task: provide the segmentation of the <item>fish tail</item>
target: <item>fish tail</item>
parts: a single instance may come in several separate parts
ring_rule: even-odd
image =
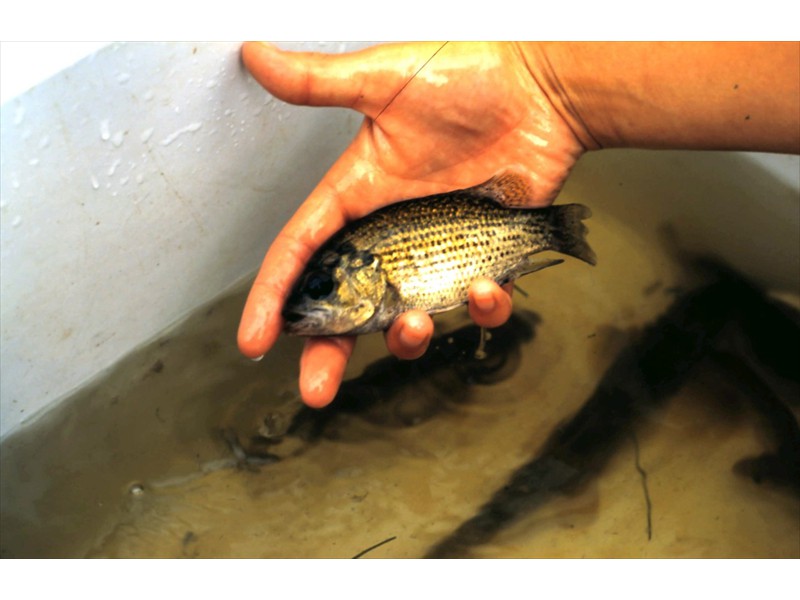
[[[551,234],[553,239],[552,249],[559,252],[572,256],[593,265],[597,262],[595,253],[588,244],[586,240],[587,227],[581,221],[590,217],[592,213],[588,207],[580,204],[567,204],[550,207],[549,221]]]

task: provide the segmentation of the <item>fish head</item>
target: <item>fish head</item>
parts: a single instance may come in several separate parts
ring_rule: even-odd
[[[380,259],[369,251],[358,250],[346,244],[341,248],[321,252],[311,260],[290,294],[283,308],[284,330],[290,334],[311,336],[340,335],[351,333],[360,328],[373,318],[386,290],[385,276],[380,267]]]

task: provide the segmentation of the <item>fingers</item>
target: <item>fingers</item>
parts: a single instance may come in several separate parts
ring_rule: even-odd
[[[238,333],[238,345],[244,356],[258,358],[268,351],[278,337],[282,326],[281,309],[294,283],[315,251],[349,220],[363,216],[359,210],[368,213],[370,206],[352,207],[353,199],[374,197],[381,199],[372,181],[378,177],[357,155],[359,150],[356,145],[350,147],[340,158],[294,214],[272,243],[263,261],[245,304]]]
[[[481,278],[473,282],[469,289],[469,313],[475,323],[483,327],[492,328],[502,325],[511,317],[512,305],[510,290],[503,289],[493,281],[486,278]]]
[[[432,337],[434,328],[431,316],[420,310],[412,310],[398,317],[386,333],[386,345],[390,352],[399,358],[408,360],[418,358],[424,354]]]
[[[324,407],[332,401],[337,393],[342,380],[347,362],[352,354],[356,339],[352,337],[331,337],[327,338],[309,338],[306,342],[300,361],[300,393],[303,401],[308,405],[315,408]]]
[[[318,187],[296,213],[274,240],[266,255],[246,301],[239,327],[237,340],[241,353],[250,358],[258,358],[269,350],[279,335],[282,324],[281,310],[293,284],[314,252],[324,239],[343,226],[345,218],[332,191]]]
[[[309,406],[319,408],[326,406],[334,399],[342,380],[347,362],[352,354],[356,337],[329,337],[325,338],[308,338],[300,361],[300,391],[303,401]],[[434,328],[432,318],[421,310],[412,310],[400,316],[386,332],[386,343],[390,352],[401,359],[417,359],[425,353],[433,335]],[[478,279],[470,288],[470,314],[477,324],[486,327],[496,327],[507,321],[511,313],[511,303],[510,290],[502,288],[489,279]]]
[[[386,333],[386,344],[390,352],[401,359],[416,359],[423,355],[427,349],[434,332],[433,321],[429,315],[419,310],[412,310],[398,317]],[[511,292],[513,284],[509,284],[503,288],[490,279],[480,278],[471,285],[469,291],[469,313],[477,325],[490,328],[497,327],[505,323],[510,317],[512,309]]]
[[[317,106],[338,106],[352,108],[372,117],[376,116],[440,44],[423,44],[383,45],[343,54],[332,54],[283,51],[272,45],[261,42],[247,42],[242,47],[242,60],[255,79],[272,94],[288,103]]]

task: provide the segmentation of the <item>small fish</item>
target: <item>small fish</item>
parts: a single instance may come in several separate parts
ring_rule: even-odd
[[[535,262],[529,258],[536,253],[550,249],[596,265],[596,256],[585,240],[586,227],[580,222],[592,214],[586,206],[573,204],[534,209],[508,208],[523,205],[529,192],[525,180],[513,172],[505,172],[475,187],[391,204],[347,225],[323,245],[311,259],[289,296],[283,310],[284,330],[290,334],[315,336],[369,333],[386,329],[398,315],[411,309],[420,309],[430,314],[443,312],[467,303],[469,285],[481,275],[503,284],[535,271],[564,262],[558,259]]]

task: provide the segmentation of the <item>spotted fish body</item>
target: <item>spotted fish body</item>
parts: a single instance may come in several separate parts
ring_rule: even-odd
[[[472,188],[392,204],[346,226],[318,250],[297,282],[284,308],[286,332],[302,335],[357,334],[383,330],[401,313],[411,309],[420,309],[432,314],[448,310],[466,303],[468,286],[479,276],[487,277],[502,284],[533,271],[562,262],[558,260],[531,262],[530,255],[552,249],[595,265],[595,255],[584,240],[586,230],[581,221],[591,215],[588,208],[574,204],[535,209],[511,208],[507,206],[524,203],[527,188],[515,174],[504,174]]]

